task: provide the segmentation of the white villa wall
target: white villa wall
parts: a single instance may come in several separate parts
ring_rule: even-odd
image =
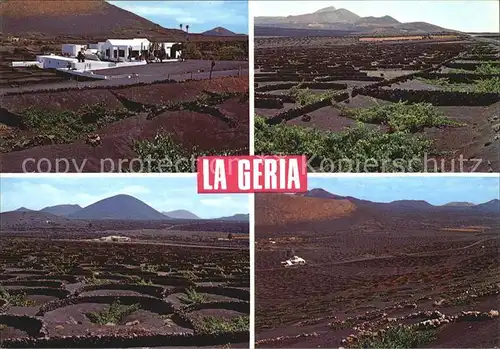
[[[139,39],[135,38],[130,40],[116,39],[109,39],[101,46],[101,50],[103,57],[107,59],[123,61],[127,61],[131,51],[140,51],[142,47],[142,50],[147,50],[150,44],[149,40],[145,39]],[[122,57],[120,57],[119,52],[121,50],[125,51]],[[109,50],[109,55],[107,54],[107,50]],[[116,51],[116,57],[114,52]]]
[[[62,47],[62,54],[67,54],[71,56],[72,57],[76,57],[79,51],[81,51],[84,47],[85,49],[85,45],[69,44],[63,44]]]
[[[78,71],[85,71],[98,70],[123,67],[144,65],[148,63],[144,61],[122,62],[116,63],[112,62],[102,61],[86,61],[84,62],[76,62],[72,64],[72,68]]]
[[[43,66],[40,62],[36,61],[19,61],[15,62],[12,62],[12,67],[26,67],[35,66],[39,68],[43,68]]]
[[[163,44],[165,45],[164,46],[166,51],[169,56],[170,56],[171,52],[171,48],[178,43],[172,42],[167,42]],[[180,58],[181,54],[181,51],[179,50],[177,51],[176,52],[175,57],[169,57],[172,59],[176,59]]]
[[[66,68],[68,67],[68,63],[74,63],[79,61],[75,58],[71,58],[54,55],[39,55],[41,56],[37,56],[37,60],[41,65],[44,69],[49,69]]]
[[[130,66],[144,65],[148,62],[134,60],[128,61],[130,50],[134,51],[149,50],[150,41],[146,39],[139,39],[135,38],[130,40],[121,40],[109,39],[105,42],[100,42],[96,44],[83,45],[71,44],[62,44],[62,52],[71,56],[69,57],[52,54],[48,55],[40,55],[36,57],[36,61],[22,61],[12,62],[12,67],[22,67],[35,66],[45,69],[54,69],[67,70],[70,63],[72,71],[81,75],[82,73],[86,74],[88,71]],[[87,52],[94,54],[101,53],[101,59],[114,59],[113,50],[124,49],[124,57],[119,57],[120,61],[116,63],[115,62],[103,61],[88,59],[84,62],[80,62],[75,58],[79,51],[88,46]],[[171,57],[162,62],[177,62],[181,55],[181,51],[176,51],[176,57]],[[177,43],[171,42],[165,42],[164,45],[166,52],[170,56],[171,48]],[[111,57],[105,57],[106,49],[110,49]]]
[[[98,51],[102,49],[102,46],[106,43],[104,42],[100,42],[96,43],[92,43],[88,45],[88,49],[98,50]]]

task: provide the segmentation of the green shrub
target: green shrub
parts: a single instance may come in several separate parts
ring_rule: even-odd
[[[180,300],[186,304],[192,305],[193,304],[197,304],[204,303],[208,300],[206,296],[202,294],[197,292],[194,288],[188,288],[183,296],[180,297]]]
[[[35,305],[33,301],[27,299],[25,293],[14,294],[10,293],[5,289],[1,287],[0,288],[0,299],[4,300],[8,303],[13,306],[21,306],[26,307]]]
[[[217,335],[229,333],[249,331],[250,322],[248,316],[242,316],[236,317],[230,320],[227,320],[210,316],[203,319],[197,327],[197,331],[199,334],[212,335]]]
[[[255,121],[255,155],[275,154],[306,155],[310,164],[313,168],[322,172],[375,172],[422,171],[424,155],[432,150],[432,141],[427,140],[420,136],[413,135],[406,131],[398,131],[391,133],[383,133],[377,129],[371,129],[360,123],[355,127],[338,133],[330,132],[324,132],[314,129],[309,129],[297,126],[287,126],[286,124],[272,125],[267,124],[264,118],[256,116]],[[368,164],[362,168],[358,168],[360,164]]]
[[[4,146],[8,147],[12,147],[16,144],[31,146],[36,146],[42,139],[54,144],[60,144],[72,142],[85,134],[93,133],[98,129],[117,121],[118,121],[136,114],[123,109],[109,110],[101,103],[92,105],[85,105],[76,111],[66,110],[55,110],[46,108],[34,107],[27,108],[22,114],[22,122],[24,127],[32,131],[36,131],[37,136],[26,138],[20,141],[15,139]]]
[[[478,74],[489,75],[499,75],[500,73],[500,66],[491,64],[492,63],[484,63],[478,66],[477,66],[474,72]]]
[[[66,275],[70,273],[72,270],[78,266],[78,261],[76,257],[74,256],[66,256],[62,255],[56,259],[52,262],[46,265],[45,266],[45,267],[50,269],[54,272],[58,274]]]
[[[223,46],[219,48],[215,51],[214,59],[219,60],[244,60],[244,58],[248,55],[246,55],[244,50],[239,47],[235,46]]]
[[[203,58],[203,55],[201,51],[195,43],[190,42],[185,44],[184,43],[182,50],[182,57],[183,57],[187,59],[193,59],[197,60]]]
[[[187,270],[183,270],[185,271],[181,271],[181,275],[188,280],[193,282],[200,279],[199,278],[193,271]]]
[[[413,133],[421,131],[426,127],[457,126],[461,124],[447,118],[435,107],[430,103],[420,103],[410,104],[401,102],[382,105],[378,105],[370,108],[359,108],[353,109],[343,108],[344,115],[363,122],[387,125],[392,132],[397,131],[409,131]]]
[[[101,285],[106,283],[106,281],[102,279],[100,279],[96,277],[96,273],[93,272],[91,276],[89,277],[85,277],[84,280],[85,283],[91,285]]]
[[[114,302],[103,310],[99,312],[95,312],[87,313],[86,315],[92,323],[101,325],[112,324],[118,324],[127,316],[141,308],[140,307],[139,304],[135,304],[128,306],[123,305],[118,301]]]
[[[490,62],[486,62],[476,66],[476,68],[471,70],[459,68],[454,68],[450,69],[450,73],[472,74],[491,75],[496,75],[500,74],[500,66],[491,64]]]
[[[444,91],[459,92],[465,92],[488,93],[500,93],[500,78],[496,77],[495,78],[475,80],[473,83],[452,83],[446,78],[433,79],[417,78],[426,83],[442,87]]]
[[[219,155],[222,156],[234,155],[238,154],[241,150],[214,150],[202,151],[195,147],[188,149],[184,148],[178,143],[174,141],[171,134],[159,131],[152,140],[140,140],[135,142],[134,149],[138,157],[142,160],[141,164],[147,164],[140,168],[133,169],[137,172],[168,172],[175,173],[196,172],[196,159],[201,156]]]
[[[152,286],[153,284],[154,283],[150,280],[147,280],[147,281],[141,278],[136,282],[136,284],[144,286]]]
[[[435,339],[435,332],[430,330],[420,331],[411,328],[400,326],[395,326],[390,328],[382,335],[374,337],[363,337],[352,347],[357,348],[382,349],[396,349],[415,348],[420,347],[429,343]]]
[[[140,266],[142,271],[153,273],[157,273],[159,271],[160,267],[159,265],[145,264],[141,264]]]
[[[312,92],[309,88],[302,88],[300,84],[291,88],[288,93],[291,96],[295,98],[296,102],[302,106],[314,103],[327,98],[331,98],[338,92],[334,90],[329,90],[325,92],[320,93],[316,93]]]
[[[495,78],[487,79],[483,79],[476,81],[476,83],[474,87],[474,92],[487,93],[500,93],[500,78],[496,77]]]

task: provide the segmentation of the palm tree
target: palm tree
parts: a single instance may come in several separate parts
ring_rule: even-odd
[[[180,24],[179,25],[181,32],[183,29],[183,24],[182,23]]]
[[[189,25],[186,25],[185,27],[187,32],[189,33]]]
[[[186,41],[190,40],[189,39],[189,25],[187,25],[185,26],[187,34],[186,35]]]

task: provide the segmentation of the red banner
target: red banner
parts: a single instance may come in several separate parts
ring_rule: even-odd
[[[198,193],[292,193],[305,192],[307,189],[307,161],[305,156],[211,156],[197,158],[197,175]]]

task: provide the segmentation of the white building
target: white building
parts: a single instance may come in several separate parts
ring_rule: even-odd
[[[75,58],[73,58],[54,55],[38,55],[37,58],[38,66],[44,69],[68,68],[68,66],[72,66],[79,61]]]
[[[139,57],[143,51],[149,51],[153,43],[151,43],[148,39],[140,38],[136,38],[132,39],[108,39],[106,42],[88,46],[92,49],[97,48],[101,53],[102,59],[114,61],[128,61],[135,60]],[[160,43],[164,48],[168,59],[178,59],[181,55],[181,50],[173,46],[179,43],[171,42]]]
[[[63,55],[67,55],[71,57],[75,57],[77,56],[78,52],[82,51],[86,49],[86,46],[84,45],[72,44],[63,44],[62,47],[62,53]]]
[[[100,241],[113,242],[128,242],[132,240],[128,237],[118,236],[105,236],[107,237],[102,237],[101,236]]]
[[[94,50],[101,51],[103,46],[106,43],[104,42],[99,42],[97,43],[91,43],[88,45],[88,49]]]
[[[177,61],[181,56],[180,44],[171,42],[159,43],[151,43],[148,39],[142,38],[135,38],[133,39],[109,39],[105,42],[100,42],[88,45],[70,44],[62,44],[62,55],[48,54],[38,55],[35,61],[20,61],[12,62],[12,67],[23,67],[36,66],[43,69],[59,69],[75,75],[90,74],[89,76],[93,78],[106,78],[106,76],[99,77],[91,72],[95,70],[108,69],[129,66],[145,65],[149,61],[140,59],[141,53],[149,53],[155,54],[149,50],[152,49],[159,50],[162,46],[165,50],[166,56],[162,62],[172,62]],[[85,62],[78,62],[77,58],[79,51],[83,53],[85,58]]]
[[[170,59],[176,59],[180,58],[181,54],[181,50],[174,50],[174,45],[178,44],[179,43],[175,43],[169,42],[171,43],[164,43],[164,45],[166,52]]]
[[[134,57],[138,57],[141,55],[141,51],[148,50],[150,43],[148,39],[141,39],[136,38],[132,39],[108,39],[100,48],[103,59],[115,61],[128,61]]]

